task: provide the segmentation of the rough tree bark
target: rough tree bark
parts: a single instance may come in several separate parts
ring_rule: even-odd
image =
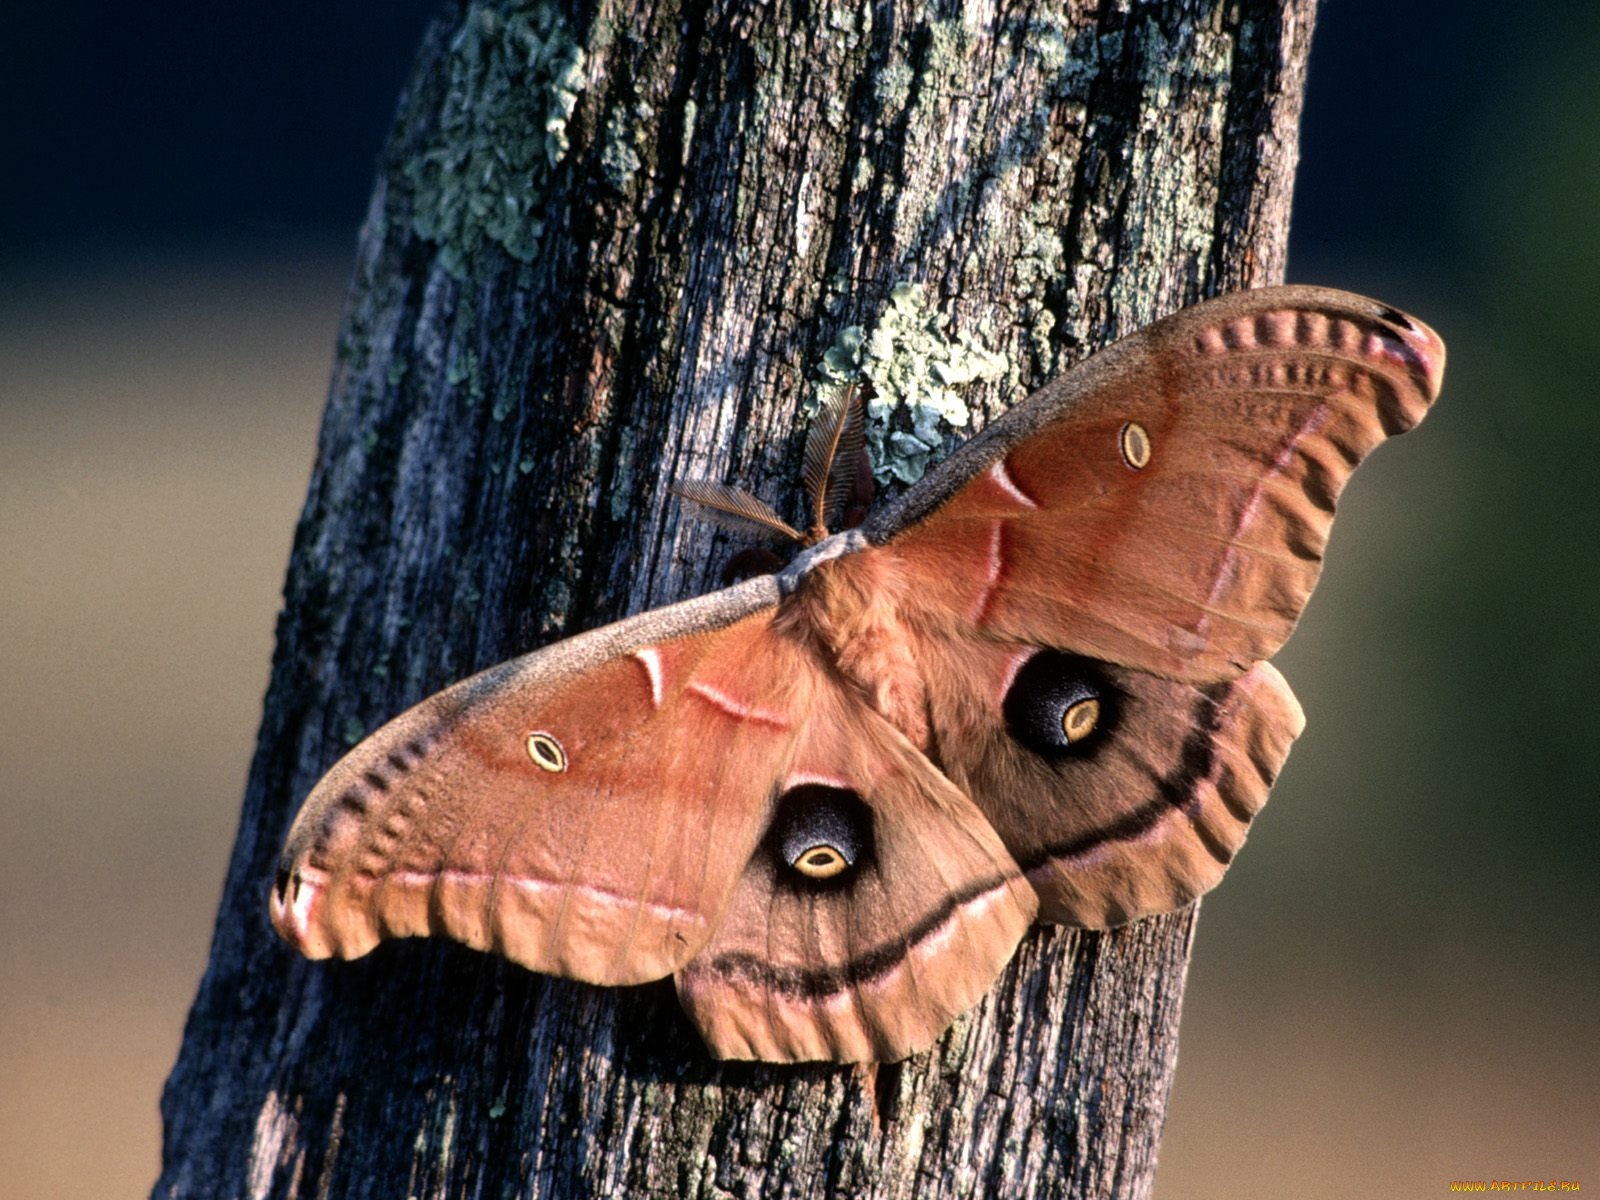
[[[354,964],[308,964],[276,941],[265,914],[275,855],[294,809],[316,777],[362,732],[446,682],[572,631],[715,587],[730,539],[681,513],[663,484],[682,475],[733,480],[783,505],[796,496],[803,396],[820,357],[844,326],[873,321],[897,281],[918,281],[935,310],[1010,364],[1005,379],[969,390],[977,424],[1110,338],[1206,294],[1280,279],[1312,0],[1107,0],[1094,4],[793,3],[631,6],[613,1],[455,0],[427,34],[384,157],[359,252],[313,477],[293,548],[265,712],[210,959],[164,1099],[163,1196],[686,1195],[690,1196],[1147,1196],[1173,1067],[1192,910],[1105,935],[1036,931],[986,1000],[930,1052],[889,1068],[725,1066],[709,1061],[666,985],[609,991],[537,976],[445,943],[392,943]]]

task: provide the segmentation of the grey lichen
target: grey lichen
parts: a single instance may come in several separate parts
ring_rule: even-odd
[[[882,112],[894,114],[904,109],[908,101],[915,74],[911,66],[904,62],[897,60],[880,71],[874,82],[874,94]]]
[[[1064,235],[1055,214],[1041,205],[1031,205],[1018,217],[1017,229],[1022,238],[1013,263],[1013,300],[1017,318],[1028,331],[1027,339],[1036,372],[1046,377],[1057,370],[1056,349],[1050,338],[1057,318],[1048,301],[1052,292],[1062,290],[1062,279],[1067,270],[1068,256]]]
[[[1072,49],[1067,35],[1068,25],[1064,14],[1046,14],[1032,17],[1025,26],[1025,43],[1028,51],[1039,63],[1044,70],[1052,74],[1059,73],[1073,62]]]
[[[448,364],[446,379],[450,386],[454,387],[468,381],[477,370],[477,355],[470,349],[465,349]]]
[[[861,193],[865,192],[872,182],[874,171],[873,163],[868,156],[863,155],[857,162],[851,182],[852,192]]]
[[[476,4],[471,6],[451,46],[447,92],[434,137],[406,168],[412,188],[411,223],[416,234],[438,244],[440,265],[455,278],[466,278],[469,264],[492,242],[523,263],[533,261],[544,228],[540,215],[555,169],[568,150],[566,124],[584,86],[584,52],[571,35],[557,7],[543,2],[516,5],[503,11]]]
[[[690,160],[690,152],[693,144],[698,116],[698,105],[692,96],[685,99],[683,107],[682,124],[682,165],[687,166]]]
[[[959,389],[976,380],[1000,378],[1007,368],[1006,359],[983,348],[965,331],[950,337],[945,316],[931,310],[919,285],[901,282],[892,288],[888,304],[870,330],[855,325],[842,330],[820,362],[819,379],[807,404],[808,415],[815,415],[827,394],[852,381],[870,381],[874,393],[867,407],[866,441],[875,476],[880,483],[918,481],[931,463],[944,456],[948,434],[968,424],[970,413]]]
[[[617,191],[626,193],[633,179],[641,168],[642,160],[637,148],[640,138],[649,136],[655,116],[653,107],[641,100],[632,114],[619,107],[613,111],[607,123],[601,162],[606,179]]]

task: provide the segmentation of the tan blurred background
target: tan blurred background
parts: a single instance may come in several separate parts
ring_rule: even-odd
[[[1574,4],[1512,30],[1488,4],[1428,8],[1325,0],[1312,74],[1291,277],[1370,291],[1434,323],[1452,348],[1444,402],[1428,424],[1362,469],[1343,509],[1324,584],[1281,663],[1311,721],[1240,862],[1205,904],[1158,1196],[1442,1196],[1452,1180],[1574,1180],[1600,1190],[1600,938],[1597,650],[1600,419],[1592,395],[1600,273],[1599,19]],[[205,956],[265,685],[279,585],[313,449],[355,227],[386,116],[430,3],[382,5],[386,29],[367,37],[377,5],[294,3],[271,15],[202,13],[142,32],[108,6],[80,5],[63,23],[88,100],[6,131],[8,160],[30,163],[0,207],[0,982],[0,1194],[104,1198],[144,1194],[158,1170],[159,1096]],[[25,96],[65,90],[47,53]]]

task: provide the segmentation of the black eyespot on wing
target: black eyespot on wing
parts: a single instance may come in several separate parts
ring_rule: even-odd
[[[855,791],[818,784],[806,784],[792,788],[780,796],[768,839],[768,848],[777,860],[779,876],[804,887],[848,880],[871,854],[871,813]]]
[[[1121,696],[1112,686],[1103,665],[1094,660],[1046,648],[1033,655],[1018,671],[1001,706],[1008,731],[1020,744],[1047,758],[1076,757],[1091,755],[1117,721]]]

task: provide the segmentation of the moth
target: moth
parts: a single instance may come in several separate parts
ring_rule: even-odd
[[[286,839],[269,906],[278,933],[309,958],[362,956],[384,938],[441,934],[535,970],[611,986],[674,977],[682,1005],[715,1056],[769,1060],[894,1061],[925,1048],[982,997],[1034,921],[1102,929],[1185,906],[1220,881],[1304,723],[1299,703],[1269,658],[1289,635],[1317,579],[1337,499],[1352,470],[1380,441],[1414,427],[1437,395],[1446,353],[1432,330],[1396,310],[1355,295],[1298,285],[1231,294],[1165,318],[1085,360],[995,421],[894,502],[847,531],[816,537],[783,570],[572,637],[459,682],[394,719],[340,760],[311,792]],[[850,423],[838,417],[806,472],[818,521],[841,489],[830,465]]]

